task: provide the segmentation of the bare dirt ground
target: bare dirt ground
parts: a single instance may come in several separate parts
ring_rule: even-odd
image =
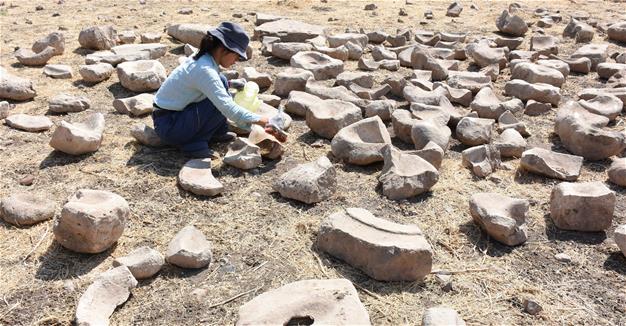
[[[189,223],[199,227],[213,244],[214,261],[208,268],[195,271],[166,266],[155,278],[140,282],[130,298],[111,318],[112,325],[162,325],[231,324],[236,321],[238,307],[260,293],[302,279],[346,277],[355,284],[374,324],[419,324],[425,309],[442,304],[455,308],[468,324],[626,325],[626,260],[611,239],[614,227],[626,223],[626,190],[607,183],[608,161],[585,162],[579,181],[605,181],[618,195],[613,227],[605,233],[582,233],[557,230],[548,216],[550,191],[559,181],[518,172],[519,159],[505,162],[513,169],[498,171],[488,179],[477,179],[461,165],[460,152],[465,148],[457,143],[446,153],[439,181],[427,195],[399,202],[387,200],[376,186],[381,164],[358,168],[335,161],[339,190],[330,200],[310,206],[283,199],[271,190],[271,181],[296,164],[312,160],[331,151],[329,143],[318,149],[309,145],[317,139],[300,119],[295,119],[284,157],[279,161],[265,161],[257,171],[243,172],[218,162],[214,172],[227,190],[216,199],[193,196],[177,187],[176,176],[186,159],[175,150],[147,148],[136,143],[129,134],[130,125],[140,121],[151,124],[149,117],[134,118],[114,113],[112,99],[134,95],[121,87],[116,76],[94,86],[82,85],[78,69],[88,52],[78,48],[78,32],[93,24],[113,24],[119,30],[135,29],[138,33],[162,31],[167,23],[205,23],[215,25],[226,19],[240,23],[252,34],[255,12],[278,14],[328,26],[332,32],[342,32],[347,28],[384,29],[392,34],[398,28],[470,33],[471,38],[495,32],[495,18],[509,3],[502,1],[474,1],[480,10],[471,10],[469,1],[461,1],[465,7],[460,18],[444,17],[449,1],[379,1],[376,17],[364,9],[364,1],[187,1],[109,1],[66,0],[61,6],[55,1],[5,1],[0,8],[0,59],[2,67],[36,82],[37,97],[32,101],[17,104],[16,112],[46,114],[48,98],[62,92],[89,96],[94,110],[105,114],[107,126],[103,146],[95,154],[75,157],[53,152],[48,143],[51,132],[27,133],[0,126],[0,197],[21,191],[42,193],[57,201],[60,207],[79,188],[108,189],[126,198],[132,211],[129,223],[117,245],[100,255],[79,255],[64,249],[53,240],[52,221],[21,229],[0,222],[0,325],[71,324],[79,296],[99,273],[110,268],[112,260],[144,244],[163,252],[176,232]],[[389,220],[420,225],[434,250],[434,270],[453,271],[453,290],[446,293],[431,275],[422,283],[390,283],[373,281],[359,271],[316,250],[314,242],[319,224],[326,216],[344,207],[362,207]],[[530,200],[529,242],[513,249],[492,241],[472,222],[468,206],[469,195],[478,192],[496,192]],[[71,80],[55,80],[41,75],[41,68],[22,67],[11,54],[16,46],[29,47],[37,39],[62,28],[66,38],[66,52],[49,62],[72,65],[75,75]],[[615,21],[626,11],[624,4],[601,1],[552,1],[521,1],[526,19],[533,20],[532,11],[538,7],[561,11],[565,21],[545,30],[547,34],[560,35],[571,12],[585,11],[600,22]],[[528,143],[563,151],[552,131],[554,114],[537,117],[523,117],[532,135]],[[604,87],[594,72],[586,76],[570,76],[562,89],[566,99],[585,87]],[[235,66],[240,72],[246,65],[275,74],[288,64],[271,64],[260,53],[260,42],[252,42],[255,49],[253,60]],[[164,35],[163,41],[171,50],[160,60],[170,72],[175,67],[183,45]],[[536,317],[523,312],[522,301],[533,297],[545,310]],[[53,121],[80,119],[85,113],[50,116]],[[37,177],[31,187],[20,186],[18,180],[29,173]],[[423,9],[432,8],[436,18],[421,26]],[[578,46],[564,39],[560,52],[567,56]],[[496,84],[499,95],[510,76],[507,68]],[[558,262],[553,255],[564,252],[572,257],[572,263]],[[176,14],[183,7],[193,8],[193,15]],[[224,304],[216,304],[245,292],[243,296]],[[399,8],[405,8],[409,16],[398,17]],[[349,62],[346,70],[356,70],[356,62]],[[604,35],[596,33],[595,42],[603,42]],[[529,49],[529,34],[521,48]],[[377,81],[382,81],[386,73],[378,73]],[[235,13],[242,13],[244,18],[232,18]],[[408,76],[410,71],[404,68],[399,72]],[[623,130],[623,120],[614,127]],[[620,48],[612,43],[610,51]],[[217,148],[225,154],[225,145]],[[34,10],[39,3],[44,10]]]

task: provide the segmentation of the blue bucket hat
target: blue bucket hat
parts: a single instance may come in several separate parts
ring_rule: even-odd
[[[242,27],[240,25],[230,22],[222,22],[217,28],[208,30],[208,33],[213,36],[219,39],[226,48],[231,51],[239,55],[241,60],[247,60],[246,50],[248,46],[249,42],[249,38]]]

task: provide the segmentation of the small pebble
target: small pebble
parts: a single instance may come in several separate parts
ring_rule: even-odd
[[[536,315],[540,313],[543,309],[536,301],[529,299],[525,299],[523,303],[524,308],[525,309],[523,310],[532,315]]]
[[[32,175],[26,175],[26,176],[19,180],[19,184],[25,186],[29,186],[33,184],[35,177]]]
[[[567,263],[571,262],[571,257],[568,255],[564,253],[559,253],[555,255],[555,257],[558,261],[563,262],[567,262]]]

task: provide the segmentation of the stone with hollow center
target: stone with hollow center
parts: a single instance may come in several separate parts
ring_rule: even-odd
[[[344,63],[340,60],[334,59],[324,54],[314,51],[305,51],[295,54],[290,61],[292,67],[305,69],[312,72],[316,80],[322,80],[334,78],[342,72],[344,68]]]
[[[211,169],[211,161],[210,157],[205,159],[193,159],[187,162],[180,171],[178,175],[178,183],[183,189],[197,195],[204,196],[215,196],[224,191],[223,185],[213,176]]]
[[[366,165],[383,160],[382,149],[386,144],[391,144],[391,138],[385,126],[379,116],[367,118],[352,124],[341,129],[333,138],[331,142],[331,150],[334,156],[349,163],[359,165]]]
[[[383,148],[384,166],[378,179],[382,186],[383,195],[393,200],[397,200],[404,199],[416,196],[428,191],[436,184],[439,178],[439,174],[436,168],[420,156],[402,152],[391,145],[388,145]]]
[[[526,242],[527,238],[525,221],[526,222],[529,206],[529,200],[513,198],[495,193],[479,193],[472,195],[469,204],[470,208],[470,212],[474,221],[494,239],[504,244],[511,246],[519,245]]]
[[[320,136],[331,140],[341,129],[362,119],[362,113],[360,108],[353,104],[348,102],[337,100],[324,100],[317,105],[314,109],[307,110],[306,115],[306,124],[313,132]]]
[[[53,132],[49,145],[56,150],[72,155],[79,155],[94,152],[98,150],[102,143],[105,124],[104,115],[98,112],[89,115],[81,122],[70,123],[63,120]]]

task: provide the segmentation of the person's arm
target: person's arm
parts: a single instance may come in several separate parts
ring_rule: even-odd
[[[257,114],[253,113],[242,107],[236,104],[231,96],[225,88],[217,72],[213,69],[209,67],[201,67],[194,72],[193,81],[195,83],[195,87],[201,91],[216,107],[225,117],[236,123],[254,123],[263,126],[267,125],[268,119]]]

